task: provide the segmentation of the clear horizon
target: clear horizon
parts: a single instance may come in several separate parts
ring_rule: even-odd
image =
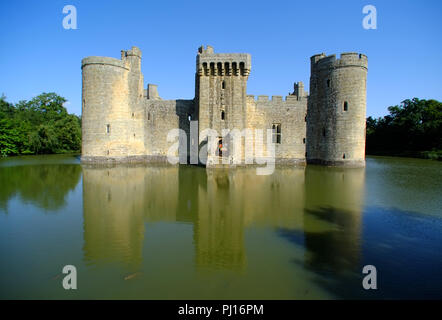
[[[181,2],[119,1],[55,1],[40,3],[28,1],[4,2],[0,4],[1,15],[0,24],[3,49],[0,54],[0,65],[4,76],[0,81],[0,94],[4,94],[11,103],[29,99],[43,92],[55,92],[68,100],[66,107],[70,113],[81,114],[81,60],[88,56],[106,56],[120,58],[120,50],[136,46],[143,50],[142,71],[144,75],[144,88],[149,83],[157,84],[160,96],[164,99],[192,99],[194,94],[195,59],[199,45],[212,45],[217,53],[243,52],[252,54],[252,69],[249,77],[247,93],[255,95],[286,95],[293,90],[293,82],[303,81],[308,92],[310,69],[309,57],[317,53],[336,54],[352,51],[367,54],[369,64],[367,87],[367,116],[386,116],[388,106],[399,104],[404,99],[413,98],[442,100],[442,65],[440,61],[442,21],[438,18],[442,10],[442,3],[438,1],[342,1],[333,2],[277,1],[269,5],[248,1],[225,1],[221,4],[198,1]],[[377,8],[377,30],[365,30],[362,26],[362,8],[369,3]],[[77,8],[78,30],[63,29],[63,7],[70,4]]]

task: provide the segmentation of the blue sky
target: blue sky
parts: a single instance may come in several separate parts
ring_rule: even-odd
[[[387,114],[387,107],[413,97],[442,100],[442,1],[351,0],[281,1],[166,1],[17,1],[0,1],[0,37],[2,45],[0,52],[0,94],[4,93],[9,101],[16,102],[23,99],[29,99],[43,92],[55,92],[68,99],[67,107],[69,112],[81,114],[81,59],[87,56],[109,56],[119,58],[121,49],[139,46],[143,53],[142,69],[146,83],[156,83],[163,99],[194,98],[195,57],[199,46],[205,43],[214,46],[216,52],[246,52],[252,54],[252,70],[248,83],[248,94],[284,95],[293,90],[293,82],[303,81],[308,89],[310,68],[309,59],[313,54],[324,52],[330,54],[352,51],[365,53],[369,60],[367,90],[367,115],[380,116]],[[62,28],[63,7],[69,3],[77,7],[78,30],[66,30]],[[377,30],[362,29],[363,8],[368,3],[377,8]]]

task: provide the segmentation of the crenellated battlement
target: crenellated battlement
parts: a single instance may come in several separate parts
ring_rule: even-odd
[[[299,102],[300,101],[297,96],[291,95],[286,96],[284,97],[279,95],[275,95],[271,96],[271,98],[267,95],[257,95],[259,96],[251,95],[247,95],[247,102],[249,103],[253,103],[265,106],[292,106]],[[305,99],[304,102],[302,103],[305,103]]]
[[[250,74],[251,66],[251,58],[250,54],[242,53],[214,53],[213,47],[209,46],[208,45],[206,50],[202,45],[198,51],[196,62],[196,71],[199,76],[210,76],[208,75],[216,76],[231,76],[229,75],[238,76],[247,76]]]
[[[121,60],[125,60],[128,57],[136,57],[141,59],[142,58],[142,54],[141,50],[137,47],[133,46],[132,49],[128,50],[121,50]]]
[[[339,60],[337,59],[335,54],[327,56],[323,53],[315,55],[310,58],[311,62],[311,70],[312,72],[321,70],[326,69],[346,67],[361,67],[367,69],[368,65],[368,60],[366,55],[360,53],[352,52],[341,53]]]

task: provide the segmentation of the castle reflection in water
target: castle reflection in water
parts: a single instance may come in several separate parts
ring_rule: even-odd
[[[330,168],[318,166],[291,168],[279,168],[270,176],[257,176],[255,169],[222,170],[216,169],[208,170],[196,167],[150,166],[125,166],[103,167],[83,166],[84,236],[84,258],[88,264],[120,263],[135,271],[143,262],[143,247],[149,223],[162,222],[181,222],[193,225],[193,240],[195,251],[195,264],[198,269],[218,269],[241,270],[247,266],[245,234],[248,227],[270,226],[280,235],[290,241],[305,247],[303,265],[316,271],[344,273],[359,267],[361,217],[364,189],[365,169]],[[170,235],[164,234],[165,239]]]

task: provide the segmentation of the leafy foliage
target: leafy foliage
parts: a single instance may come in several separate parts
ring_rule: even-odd
[[[390,114],[382,118],[374,119],[371,117],[366,118],[367,132],[367,141],[366,148],[367,154],[409,156],[430,158],[437,159],[442,159],[442,103],[436,100],[421,100],[417,98],[413,98],[412,100],[408,99],[403,101],[400,105],[392,106],[388,108]]]
[[[81,145],[81,121],[79,117],[73,114],[69,114],[63,105],[66,101],[66,99],[54,93],[43,93],[28,101],[21,101],[14,105],[6,101],[4,95],[0,99],[0,156],[4,156],[24,154],[44,154],[74,152],[79,152]]]

